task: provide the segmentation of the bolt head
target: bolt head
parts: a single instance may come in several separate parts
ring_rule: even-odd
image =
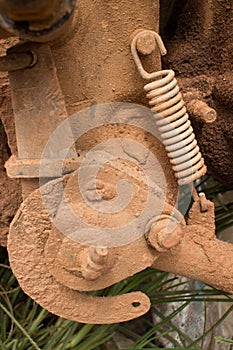
[[[154,52],[156,48],[156,44],[154,36],[150,33],[142,33],[140,37],[138,38],[137,43],[137,49],[140,53],[144,55],[148,55]]]
[[[151,246],[159,252],[165,252],[171,249],[176,247],[180,244],[183,237],[183,233],[181,225],[177,222],[178,223],[172,222],[176,225],[171,225],[171,220],[167,218],[168,219],[165,219],[159,220],[152,224],[151,228],[148,235],[148,241]]]

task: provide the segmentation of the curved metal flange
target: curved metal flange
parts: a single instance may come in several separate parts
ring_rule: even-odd
[[[59,316],[83,323],[104,324],[108,324],[126,321],[139,317],[147,312],[150,307],[150,300],[146,295],[140,292],[136,292],[112,297],[99,297],[89,296],[70,289],[57,282],[51,274],[44,262],[44,258],[42,254],[44,241],[46,234],[41,237],[36,236],[32,237],[24,234],[24,228],[21,230],[13,224],[9,241],[9,250],[11,267],[19,282],[23,290],[38,303],[49,311]],[[24,264],[19,263],[19,255],[24,260]],[[35,241],[33,245],[31,238]]]
[[[49,270],[58,282],[72,289],[82,291],[90,291],[103,289],[139,272],[150,266],[160,256],[156,250],[149,247],[145,239],[144,235],[134,240],[130,243],[116,247],[108,248],[108,257],[102,272],[96,279],[92,280],[85,279],[82,273],[82,264],[89,252],[89,246],[80,244],[77,240],[73,240],[61,233],[58,228],[53,225],[46,243],[44,253],[46,262]],[[67,177],[68,181],[64,189],[64,193],[69,206],[77,215],[85,210],[85,218],[93,218],[95,214],[90,214],[89,209],[82,200],[77,185],[77,176],[78,172],[74,172]],[[162,212],[171,213],[177,212],[169,203],[163,202]],[[66,208],[62,208],[63,215],[67,223],[67,227],[73,229],[72,218],[69,221],[69,213],[65,212]],[[142,193],[143,178],[138,187]],[[106,225],[113,222],[113,216],[105,223]],[[107,179],[106,177],[104,184],[108,187]],[[145,230],[151,229],[149,224],[148,229],[144,223]],[[53,190],[54,195],[51,197],[56,197],[56,190]],[[135,256],[139,256],[141,259],[135,259]],[[131,180],[140,181],[132,177]],[[99,223],[101,224],[101,220],[98,216]],[[127,214],[131,214],[129,208]],[[122,214],[116,219],[122,218]],[[52,225],[48,221],[47,226]],[[154,213],[158,212],[154,208]],[[106,188],[105,195],[108,193]],[[61,209],[62,203],[59,207]],[[117,225],[117,221],[114,223]]]
[[[98,324],[108,324],[130,320],[138,317],[146,313],[150,307],[150,302],[148,297],[141,292],[137,292],[105,298],[90,296],[73,290],[56,281],[46,265],[44,255],[44,248],[50,232],[48,224],[48,217],[42,206],[39,190],[33,192],[21,206],[11,225],[8,241],[8,249],[10,262],[13,272],[17,278],[23,290],[31,297],[43,307],[55,314],[78,322]],[[32,216],[32,210],[38,214]]]
[[[67,240],[75,248],[79,247],[75,253],[79,254],[80,245],[65,236],[58,235],[58,230],[52,231],[51,218],[45,209],[41,194],[41,188],[33,192],[22,204],[11,225],[8,240],[8,250],[11,267],[23,290],[43,307],[51,312],[63,317],[80,322],[102,324],[121,322],[136,318],[146,313],[150,307],[150,302],[147,296],[140,292],[136,292],[107,298],[95,297],[81,293],[77,290],[88,291],[102,289],[134,274],[150,266],[159,254],[147,245],[144,236],[126,246],[113,248],[109,248],[109,255],[113,257],[108,270],[95,281],[89,281],[79,274],[72,274],[62,266],[63,262],[56,259],[59,254],[59,244]],[[75,172],[57,180],[51,181],[43,186],[43,196],[47,197],[47,204],[56,211],[63,196],[60,190],[60,184],[66,189],[70,179],[74,179]],[[164,208],[168,211],[174,208],[165,202]]]
[[[107,298],[96,297],[80,293],[80,291],[90,291],[102,289],[128,277],[150,266],[159,257],[159,253],[147,245],[144,235],[128,244],[108,249],[109,260],[106,264],[106,270],[95,280],[88,280],[82,274],[82,254],[90,248],[70,239],[53,226],[51,219],[59,216],[60,209],[64,215],[65,224],[72,229],[72,223],[66,215],[65,206],[66,200],[76,213],[82,205],[79,201],[79,191],[76,184],[78,171],[65,176],[61,179],[54,180],[49,182],[39,189],[34,191],[22,204],[11,225],[8,241],[8,250],[11,267],[23,290],[42,306],[51,312],[63,317],[80,322],[102,324],[121,322],[136,318],[146,313],[150,307],[150,302],[147,296],[140,292],[136,292]],[[163,200],[161,210],[174,213],[175,209]],[[145,184],[135,177],[135,181],[140,185],[140,192],[144,194],[142,187]],[[152,208],[152,212],[158,215],[158,209]],[[44,206],[46,201],[46,210]]]
[[[88,253],[89,247],[82,246],[78,243],[73,241],[66,237],[53,227],[45,246],[45,260],[49,271],[59,283],[61,283],[71,289],[81,291],[93,291],[102,289],[114,284],[145,269],[150,266],[159,256],[155,250],[149,249],[145,239],[143,237],[135,242],[119,248],[112,248],[108,250],[109,257],[103,272],[96,280],[88,280],[83,277],[81,272],[82,258]],[[141,258],[135,261],[135,254]]]

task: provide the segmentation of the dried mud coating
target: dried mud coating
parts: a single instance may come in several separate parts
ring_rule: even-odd
[[[95,297],[75,291],[56,281],[50,272],[45,260],[44,251],[45,245],[51,230],[51,223],[41,201],[41,194],[39,190],[35,190],[21,206],[12,223],[8,241],[8,247],[10,262],[12,269],[24,291],[30,295],[34,300],[49,311],[58,315],[75,321],[89,323],[112,323],[129,320],[140,316],[147,312],[150,307],[150,302],[147,296],[140,292],[136,292],[109,298],[105,298]],[[49,196],[50,192],[55,190],[61,180],[50,181],[46,186],[45,191],[48,195],[51,207],[56,207],[61,201],[60,191],[53,197]],[[135,248],[129,251],[135,258]],[[68,176],[62,181],[65,187]],[[137,255],[142,254],[139,245]],[[140,302],[140,306],[136,307],[132,304]],[[149,266],[153,260],[153,256],[148,261]],[[126,265],[125,275],[128,276],[128,271]],[[145,246],[142,250],[149,249]]]
[[[5,133],[3,129],[2,130],[0,124],[0,245],[6,245],[7,238],[7,234],[9,229],[10,222],[11,222],[20,204],[21,200],[21,193],[19,181],[7,178],[6,172],[4,166],[5,161],[9,158],[9,150]]]
[[[62,253],[59,247],[62,238],[58,236],[49,241],[49,237],[51,233],[51,223],[42,203],[40,191],[36,189],[21,206],[12,224],[8,241],[8,248],[11,267],[21,286],[36,302],[56,314],[79,322],[110,323],[132,319],[146,312],[150,306],[148,298],[140,292],[109,298],[96,298],[74,290],[76,284],[68,286],[69,279],[63,273],[62,269],[64,265],[59,267],[61,275],[53,275],[55,265],[53,261],[55,257],[54,253],[58,247],[58,254]],[[206,283],[231,293],[233,292],[232,270],[233,264],[233,245],[217,240],[214,233],[214,206],[211,202],[207,201],[207,212],[200,213],[200,203],[196,201],[189,214],[188,226],[184,224],[184,238],[178,247],[160,255],[146,245],[144,237],[128,246],[127,254],[131,255],[120,272],[125,271],[125,277],[129,272],[132,267],[131,274],[137,264],[144,264],[147,260],[149,264],[154,261],[153,267],[202,281]],[[52,208],[61,203],[61,193],[55,189],[61,180],[54,180],[45,185],[45,192],[48,197],[49,204]],[[121,249],[113,251],[109,249],[109,255],[113,254],[115,259],[120,259],[122,253]],[[77,266],[77,276],[81,276],[77,264],[68,267],[67,263],[71,261],[66,257],[65,266],[67,270],[73,266],[72,273]],[[87,281],[87,290],[93,290],[96,281]],[[132,308],[134,302],[140,302],[139,308]],[[65,185],[70,175],[63,178]],[[141,256],[140,261],[135,260],[135,256]],[[49,196],[53,190],[55,196]],[[118,274],[117,268],[112,274]],[[226,251],[229,257],[226,261]],[[48,256],[51,249],[53,254]],[[46,252],[46,241],[48,243]],[[109,313],[105,314],[108,308]],[[114,281],[109,279],[109,283]],[[131,265],[129,269],[127,264]]]
[[[7,135],[7,140],[10,150],[13,155],[17,155],[17,148],[15,130],[13,110],[12,106],[11,97],[11,93],[9,83],[9,78],[8,74],[4,72],[0,72],[0,102],[1,100],[0,107],[0,118],[2,122]],[[19,39],[13,37],[6,40],[0,39],[0,55],[5,55],[7,49],[14,45],[16,45],[19,41]]]
[[[11,153],[16,154],[17,151],[15,135],[13,113],[11,103],[9,84],[8,75],[5,73],[0,73],[0,122],[0,245],[6,245],[8,232],[10,223],[14,216],[21,202],[21,189],[19,180],[10,179],[7,177],[4,165],[5,162],[9,157]],[[0,55],[4,55],[7,47],[19,41],[16,38],[8,40],[0,40]],[[7,137],[4,131],[4,127],[7,132]]]
[[[171,39],[164,40],[169,54],[164,59],[164,65],[175,70],[183,88],[183,92],[191,91],[200,97],[216,110],[218,115],[217,119],[213,124],[193,123],[195,133],[209,171],[219,182],[233,186],[233,133],[232,135],[233,78],[232,72],[233,68],[233,6],[232,1],[224,1],[216,0],[212,1],[202,0],[188,0],[178,22],[178,26],[174,35]]]
[[[189,213],[188,225],[187,225],[182,242],[177,248],[163,254],[157,259],[153,265],[155,269],[163,270],[174,273],[181,276],[185,276],[192,279],[201,281],[214,287],[225,291],[231,293],[233,292],[233,281],[232,277],[233,269],[233,244],[228,243],[218,240],[215,235],[214,204],[207,200],[207,210],[204,214],[200,212],[200,203],[195,201]]]
[[[84,257],[88,254],[89,246],[82,245],[79,239],[73,240],[65,236],[54,225],[45,246],[45,260],[49,270],[56,279],[59,282],[74,290],[85,291],[98,290],[118,282],[128,276],[145,269],[156,259],[156,251],[149,248],[143,236],[146,219],[143,223],[143,229],[142,234],[133,239],[135,232],[129,230],[124,232],[123,237],[128,235],[130,243],[121,245],[118,247],[114,245],[122,241],[121,225],[125,226],[134,219],[142,214],[138,201],[142,203],[141,207],[145,208],[145,203],[144,201],[148,194],[148,187],[143,175],[131,166],[118,160],[107,166],[98,174],[97,183],[101,197],[106,201],[111,200],[117,197],[116,189],[120,179],[128,177],[128,181],[134,186],[134,194],[132,199],[129,204],[117,213],[106,213],[102,215],[101,211],[94,210],[89,207],[90,202],[85,203],[78,188],[74,191],[77,186],[77,172],[72,173],[69,177],[68,183],[64,191],[66,200],[76,217],[83,218],[83,222],[90,223],[94,226],[99,228],[97,235],[100,234],[101,228],[113,227],[118,227],[117,234],[117,242],[113,233],[108,233],[112,240],[106,246],[113,246],[109,250],[108,258],[104,270],[103,274],[93,281],[88,281],[83,278],[81,272],[81,268]],[[59,206],[60,213],[62,208],[62,212],[67,222],[65,227],[70,233],[69,237],[71,237],[73,231],[77,232],[81,229],[75,229],[76,223],[69,211],[65,203]],[[174,207],[162,201],[161,205],[164,212],[170,213],[174,211]],[[159,193],[154,193],[153,198],[153,203],[157,202],[157,207],[159,207]],[[151,208],[151,212],[152,218],[156,216],[157,208]],[[135,252],[139,252],[140,258],[135,262]],[[179,219],[182,220],[182,216],[177,213]],[[103,242],[104,236],[99,243]]]
[[[54,44],[51,48],[57,69],[58,76],[65,99],[68,111],[70,115],[81,109],[85,106],[93,104],[113,101],[138,103],[142,104],[142,100],[147,106],[147,102],[142,90],[145,83],[138,72],[133,60],[130,49],[130,39],[135,30],[142,28],[150,29],[155,31],[159,30],[159,0],[145,0],[147,1],[135,0],[133,3],[127,0],[121,0],[117,1],[112,0],[106,1],[99,0],[93,1],[79,0],[74,18],[76,22],[76,31],[74,36],[68,42],[63,45]],[[156,51],[151,62],[153,69],[159,69],[161,65],[159,50]],[[74,52],[78,54],[74,60]]]
[[[129,37],[135,29],[142,27],[146,27],[157,31],[159,22],[158,0],[148,0],[147,3],[143,3],[139,0],[135,1],[133,7],[127,0],[121,0],[117,4],[113,1],[103,2],[99,0],[94,2],[79,1],[73,24],[69,27],[68,40],[59,39],[52,45],[53,57],[55,62],[60,83],[66,102],[66,107],[70,115],[85,107],[96,103],[114,101],[119,101],[142,102],[142,94],[143,82],[137,71],[131,56],[129,45]],[[16,154],[16,144],[14,130],[12,109],[10,104],[8,84],[8,80],[6,77],[6,84],[7,96],[6,103],[8,109],[6,113],[2,110],[2,119],[7,132],[9,145],[13,154]],[[7,39],[3,44],[9,46],[17,43],[18,39]],[[156,53],[153,61],[156,66],[160,67],[160,55]],[[151,16],[151,9],[155,13]],[[85,143],[81,149],[85,150]],[[28,186],[33,183],[28,181]],[[5,45],[2,49],[5,51]]]

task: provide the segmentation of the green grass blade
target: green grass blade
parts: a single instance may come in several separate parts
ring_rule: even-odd
[[[33,345],[34,349],[39,350],[41,350],[33,340],[28,333],[20,324],[10,312],[6,309],[2,303],[0,303],[0,307],[8,316],[9,317],[10,317],[15,324],[25,336],[32,345]]]

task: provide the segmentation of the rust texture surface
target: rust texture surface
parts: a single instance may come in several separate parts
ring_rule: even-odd
[[[122,173],[129,181],[134,180],[135,201],[126,206],[125,211],[107,216],[96,212],[81,199],[83,194],[77,186],[76,172],[46,184],[43,189],[46,200],[46,212],[38,185],[38,163],[49,137],[60,123],[85,107],[91,107],[88,112],[94,117],[98,105],[107,102],[131,102],[146,105],[146,100],[143,91],[144,82],[137,71],[130,50],[132,33],[142,28],[158,31],[159,23],[159,0],[136,0],[133,4],[126,0],[104,2],[100,0],[90,1],[79,0],[73,19],[72,30],[67,35],[49,45],[28,43],[14,50],[33,50],[38,58],[37,65],[27,69],[11,72],[10,77],[17,142],[17,151],[15,145],[15,135],[12,131],[13,119],[3,118],[13,156],[7,167],[13,177],[20,175],[22,179],[24,201],[11,225],[8,248],[12,269],[24,291],[42,306],[57,315],[81,322],[92,323],[111,323],[133,319],[146,313],[151,305],[147,297],[141,291],[109,298],[94,297],[83,292],[104,288],[150,266],[199,280],[232,293],[233,245],[218,241],[214,235],[214,207],[204,199],[196,200],[190,212],[187,226],[183,220],[177,230],[163,234],[158,234],[167,224],[156,221],[148,230],[145,224],[141,236],[128,244],[108,249],[101,246],[106,255],[103,260],[94,254],[90,244],[85,246],[73,241],[71,235],[65,236],[52,223],[60,212],[67,213],[61,205],[63,195],[56,187],[62,184],[65,189],[65,200],[72,208],[73,213],[99,227],[117,227],[141,214],[148,190],[141,172],[136,166],[129,167],[135,158],[139,164],[147,163],[147,153],[138,162],[136,150],[129,147],[123,150],[132,160],[126,161],[116,160],[98,172],[97,190],[103,200],[110,201],[117,197],[116,187]],[[170,53],[164,62],[165,66],[174,68],[178,74],[186,101],[200,100],[197,108],[190,108],[198,138],[210,169],[215,174],[216,165],[221,168],[221,176],[231,184],[230,161],[232,156],[230,119],[231,95],[231,84],[227,84],[228,92],[223,93],[226,82],[230,82],[230,55],[232,42],[217,31],[223,25],[231,25],[232,6],[225,7],[219,0],[210,1],[196,0],[187,4],[172,40],[167,40],[167,46]],[[129,125],[99,125],[83,134],[76,142],[77,155],[83,160],[89,150],[111,138],[120,138],[136,141],[155,154],[162,169],[156,175],[156,184],[163,193],[165,215],[170,215],[177,197],[177,184],[163,144],[146,131]],[[161,70],[160,52],[157,47],[152,57],[144,57],[143,62],[147,69]],[[85,194],[91,202],[97,202],[93,188],[87,187]],[[72,234],[73,224],[68,215],[65,224]],[[162,173],[165,174],[167,189],[163,188]],[[211,109],[211,124],[205,119]],[[154,190],[156,204],[160,203],[160,198]],[[12,117],[12,111],[6,98],[6,104]],[[4,85],[5,93],[9,95],[8,87]],[[11,200],[17,204],[17,196]],[[219,44],[216,49],[213,39]],[[7,158],[3,149],[3,160]],[[79,128],[78,122],[72,128]],[[209,57],[213,58],[210,65]],[[51,209],[48,215],[48,205]],[[225,262],[226,251],[228,258]]]
[[[112,323],[127,320],[138,317],[146,312],[150,306],[150,301],[143,293],[137,292],[110,298],[99,298],[86,295],[72,289],[57,281],[50,271],[50,262],[48,269],[44,253],[45,245],[51,231],[51,223],[41,201],[40,191],[38,190],[32,193],[22,205],[11,226],[11,232],[8,247],[11,265],[14,273],[17,277],[22,288],[34,299],[41,305],[50,311],[56,314],[76,321],[90,323]],[[143,246],[135,242],[134,249],[127,251],[129,260],[127,264],[131,265],[132,272],[135,271],[134,262],[135,253],[143,257]],[[153,260],[149,256],[144,258],[144,266],[150,265]],[[52,187],[60,180],[46,184],[48,192],[50,192]],[[127,268],[119,272],[122,278],[122,272],[126,277],[130,273]],[[49,199],[54,202],[60,200],[59,194],[58,197]],[[132,306],[132,303],[140,303],[139,307]],[[116,252],[116,257],[118,256],[120,252]],[[118,274],[117,269],[113,273]],[[59,279],[64,280],[63,275]],[[54,255],[54,250],[50,253]],[[126,261],[124,257],[123,258],[126,265]],[[64,178],[64,185],[66,181]],[[147,250],[146,245],[144,249]]]
[[[148,246],[144,236],[129,245],[108,250],[109,259],[105,263],[105,273],[94,280],[87,279],[82,273],[82,263],[88,253],[89,247],[81,246],[69,238],[66,238],[54,229],[42,202],[40,190],[36,190],[23,203],[11,226],[8,248],[11,266],[23,289],[41,305],[50,311],[61,316],[81,322],[104,323],[112,323],[135,318],[145,313],[150,305],[145,295],[139,292],[127,294],[112,298],[97,298],[78,292],[100,289],[118,281],[148,266],[186,276],[190,278],[197,279],[216,287],[232,293],[233,289],[233,283],[230,272],[233,267],[233,245],[217,240],[214,234],[214,205],[210,202],[201,200],[196,200],[189,214],[188,226],[183,223],[182,229],[184,234],[178,246],[167,246],[168,252],[153,249]],[[62,180],[55,180],[45,185],[45,192],[51,208],[55,208],[61,204],[61,194],[59,190],[59,184]],[[74,174],[63,177],[63,186],[67,189],[70,180]],[[77,202],[80,212],[83,207]],[[135,302],[139,303],[138,307],[133,306]],[[135,260],[135,256],[140,256],[140,259]],[[75,203],[69,203],[75,207]],[[49,196],[53,192],[54,196]],[[106,313],[108,309],[110,314]]]
[[[26,43],[28,44],[18,46],[11,50],[15,53],[19,53],[32,50],[37,58],[36,64],[32,67],[9,72],[10,79],[10,83],[12,94],[12,103],[13,107],[17,144],[17,155],[19,160],[30,160],[39,162],[42,157],[44,149],[47,143],[49,138],[58,125],[64,121],[67,117],[66,107],[57,77],[51,51],[49,45],[45,44]],[[23,196],[25,197],[29,194],[33,187],[33,181],[28,187],[28,181],[22,180],[22,186]],[[56,154],[51,154],[51,158],[56,158]],[[36,186],[34,189],[39,186],[34,182]]]

